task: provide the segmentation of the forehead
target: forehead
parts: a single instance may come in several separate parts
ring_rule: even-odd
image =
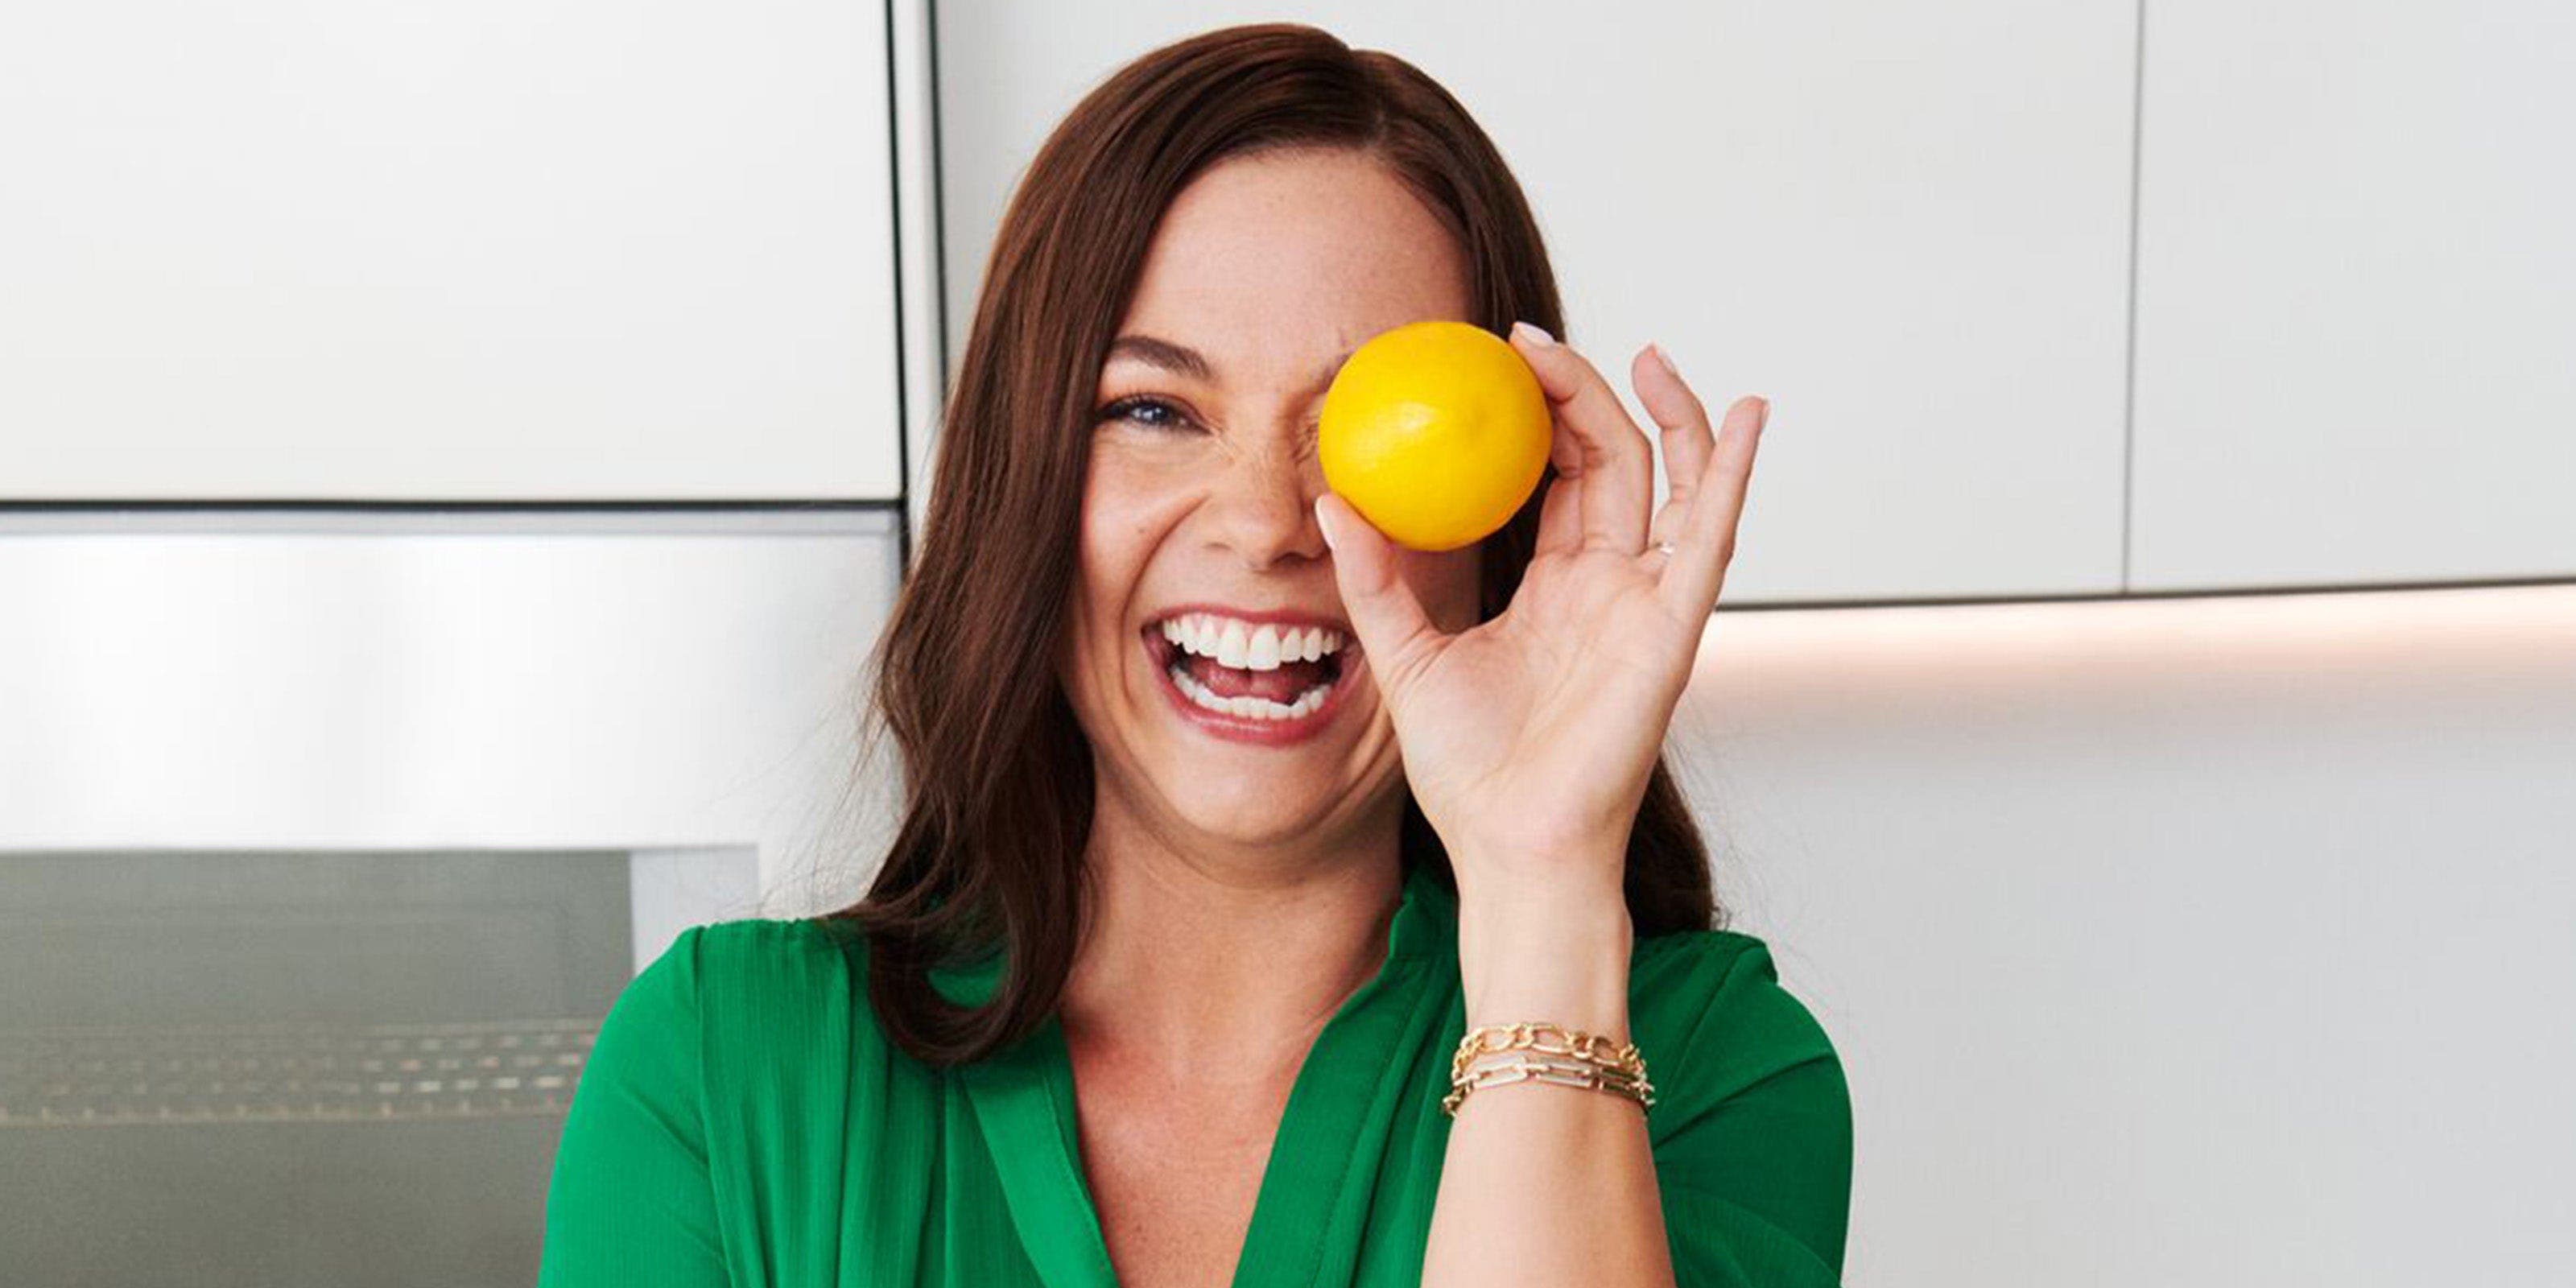
[[[1329,358],[1390,327],[1428,318],[1465,319],[1468,305],[1464,259],[1448,229],[1382,162],[1349,150],[1300,150],[1229,159],[1203,173],[1177,197],[1157,227],[1122,333],[1147,333],[1194,347],[1209,356],[1222,380],[1241,374],[1305,376],[1319,356]]]

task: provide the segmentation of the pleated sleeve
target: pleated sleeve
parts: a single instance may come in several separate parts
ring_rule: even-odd
[[[704,927],[691,927],[624,989],[605,1019],[575,1090],[557,1148],[545,1208],[538,1288],[729,1288],[708,1161],[698,962]]]
[[[1649,1133],[1678,1288],[1804,1288],[1839,1284],[1847,1232],[1853,1153],[1852,1106],[1839,1057],[1814,1015],[1781,985],[1769,950],[1759,939],[1733,932],[1701,932],[1672,937],[1636,960],[1633,1033],[1658,1094]]]

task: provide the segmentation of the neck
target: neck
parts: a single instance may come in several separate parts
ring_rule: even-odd
[[[1334,1011],[1385,965],[1390,917],[1401,896],[1400,807],[1356,836],[1271,854],[1229,849],[1222,863],[1183,849],[1112,805],[1104,792],[1086,856],[1093,876],[1086,928],[1066,988],[1061,1017],[1068,1041],[1180,1078],[1220,1084],[1269,1079],[1294,1070]]]

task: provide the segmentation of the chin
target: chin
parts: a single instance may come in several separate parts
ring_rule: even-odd
[[[1313,837],[1341,802],[1343,792],[1329,785],[1302,783],[1296,776],[1252,770],[1229,775],[1232,781],[1220,784],[1208,779],[1219,771],[1201,765],[1196,782],[1166,785],[1163,794],[1171,810],[1193,830],[1226,843],[1248,846],[1276,845]]]

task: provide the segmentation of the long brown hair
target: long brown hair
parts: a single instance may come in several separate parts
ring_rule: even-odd
[[[1272,23],[1220,29],[1150,51],[1105,79],[1060,122],[1021,178],[996,237],[942,427],[924,530],[911,570],[873,655],[875,705],[904,757],[898,831],[864,899],[821,919],[864,936],[870,1001],[889,1037],[921,1062],[943,1066],[975,1061],[1038,1029],[1058,1004],[1084,922],[1084,857],[1094,802],[1092,751],[1058,683],[1055,660],[1067,634],[1097,380],[1163,211],[1193,178],[1221,159],[1287,146],[1359,149],[1384,162],[1445,223],[1464,249],[1473,322],[1499,334],[1520,318],[1565,335],[1558,293],[1537,222],[1499,153],[1454,97],[1414,66],[1385,52],[1356,50],[1311,25]],[[1626,861],[1625,896],[1638,937],[1720,926],[1704,844],[1660,757],[1635,820]],[[1545,484],[1481,549],[1483,619],[1507,605],[1531,557]],[[932,986],[929,970],[981,961],[1002,954],[998,983],[983,1005],[959,1005]],[[1456,890],[1444,846],[1408,794],[1402,827],[1403,859]]]

